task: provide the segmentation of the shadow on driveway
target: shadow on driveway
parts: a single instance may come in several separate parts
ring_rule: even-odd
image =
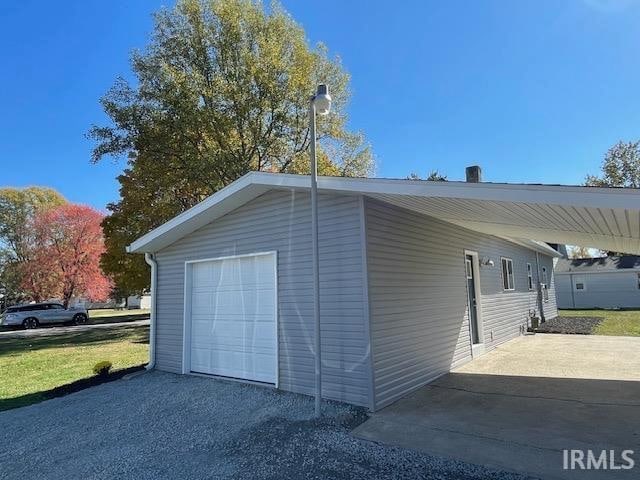
[[[546,478],[630,478],[634,476],[627,470],[610,471],[563,471],[563,449],[604,450],[616,450],[619,461],[622,450],[633,450],[640,454],[640,381],[603,380],[455,373],[450,373],[377,413],[353,432],[357,437],[418,450],[432,454]]]

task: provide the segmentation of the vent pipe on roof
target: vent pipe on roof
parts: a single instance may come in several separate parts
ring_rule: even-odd
[[[477,165],[466,167],[466,182],[471,183],[478,183],[482,182],[482,174],[481,167]]]

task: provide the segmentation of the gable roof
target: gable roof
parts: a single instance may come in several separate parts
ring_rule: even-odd
[[[533,248],[550,255],[558,255],[555,251],[539,242],[581,245],[609,250],[640,254],[640,190],[573,186],[487,183],[447,182],[410,180],[332,177],[319,177],[318,186],[321,192],[362,195],[444,220],[472,230],[527,243]],[[310,189],[310,177],[305,175],[277,174],[252,171],[198,204],[133,242],[126,250],[133,253],[156,252],[271,189],[304,190]]]
[[[565,259],[567,258],[559,259],[554,269],[558,273],[585,273],[608,272],[631,271],[640,270],[640,256],[629,255],[623,256],[613,256],[593,258]]]

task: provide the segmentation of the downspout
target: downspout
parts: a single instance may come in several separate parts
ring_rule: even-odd
[[[543,294],[542,289],[541,276],[539,256],[539,252],[536,251],[536,259],[537,281],[537,294],[538,304],[540,316],[540,320],[544,323],[545,319],[543,304]]]
[[[569,274],[570,284],[571,294],[572,304],[572,308],[575,309],[576,307],[575,299],[574,286],[573,274],[571,273]]]
[[[155,353],[156,335],[156,302],[157,294],[156,296],[157,288],[157,263],[152,253],[145,253],[145,261],[151,268],[151,299],[150,328],[149,351],[149,361],[146,367],[147,370],[151,370],[155,367],[156,359]]]

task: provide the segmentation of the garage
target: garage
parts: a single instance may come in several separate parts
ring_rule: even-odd
[[[189,366],[188,372],[215,375],[277,385],[278,370],[277,319],[277,276],[275,251],[194,261],[185,263],[185,318],[190,320],[185,323],[185,366]]]
[[[128,252],[143,253],[150,268],[153,295],[150,336],[150,367],[176,373],[202,373],[268,383],[284,390],[354,404],[377,412],[454,369],[522,334],[534,320],[556,318],[554,261],[562,255],[549,244],[588,244],[602,249],[640,253],[640,190],[561,186],[326,177],[319,178],[318,227],[321,349],[316,349],[315,289],[309,176],[251,172],[130,244]],[[473,262],[475,309],[465,268],[468,254]],[[317,389],[315,361],[320,360],[321,386]],[[277,250],[277,286],[274,254]]]

